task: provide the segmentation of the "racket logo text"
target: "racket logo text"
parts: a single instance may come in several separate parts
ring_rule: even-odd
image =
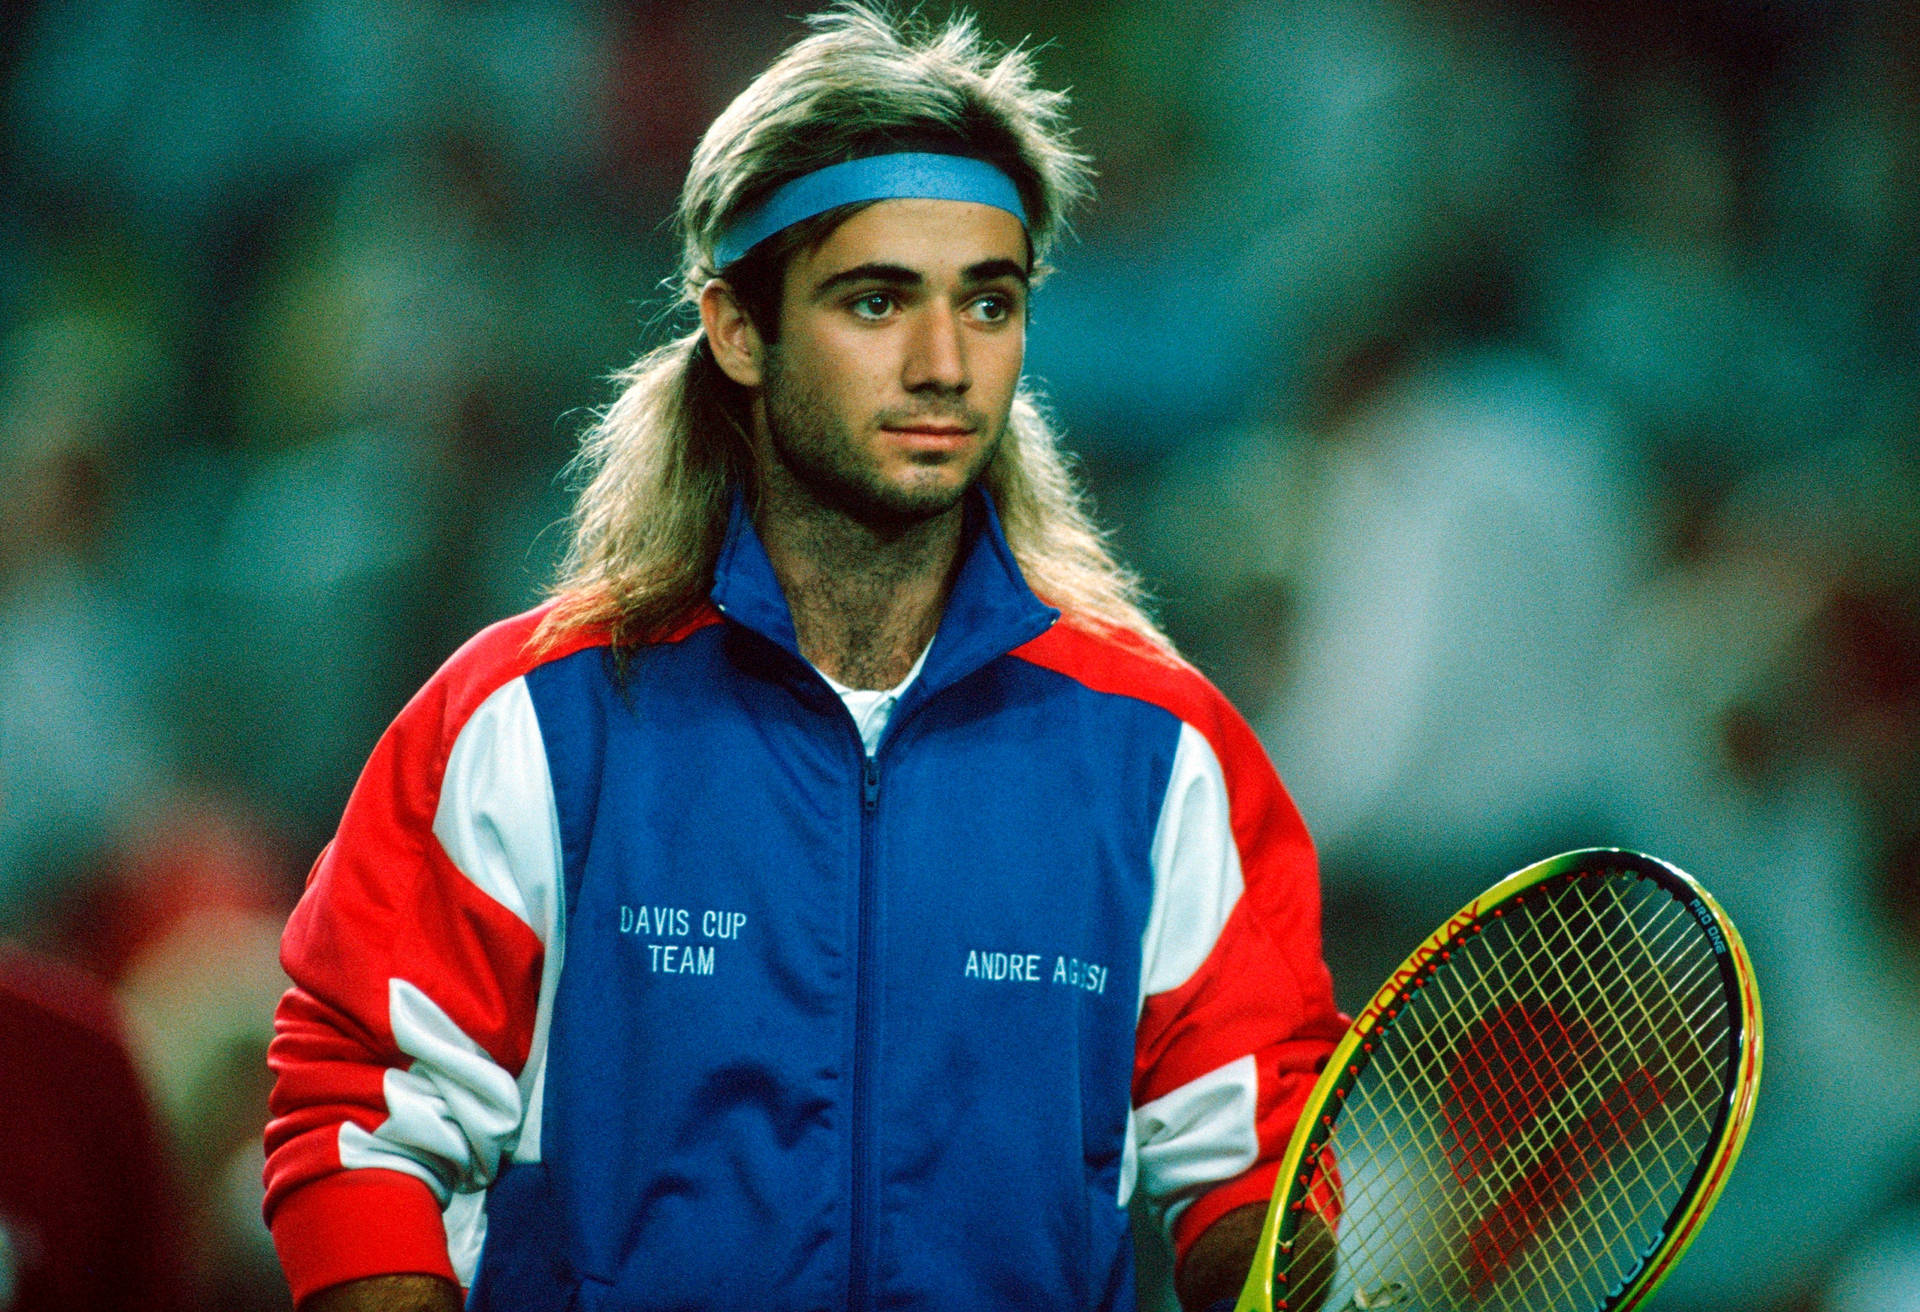
[[[1479,920],[1479,903],[1475,902],[1457,913],[1445,923],[1428,944],[1421,947],[1393,974],[1355,1021],[1357,1027],[1369,1027],[1378,1022],[1382,1014],[1404,997],[1407,991],[1437,960],[1446,958],[1448,946],[1462,934],[1473,928]]]
[[[1689,909],[1703,929],[1710,941],[1716,954],[1724,956],[1727,951],[1726,942],[1712,912],[1700,898],[1696,898],[1689,904]]]

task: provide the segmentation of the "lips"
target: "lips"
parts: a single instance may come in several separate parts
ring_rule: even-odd
[[[882,419],[880,428],[900,450],[924,458],[944,458],[968,448],[979,431],[979,426],[963,417],[930,416],[889,416]]]
[[[945,461],[958,458],[973,447],[975,436],[974,429],[931,425],[925,426],[888,426],[882,430],[892,448],[907,459],[917,461]]]

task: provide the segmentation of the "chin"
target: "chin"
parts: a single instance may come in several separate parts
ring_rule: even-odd
[[[869,495],[855,512],[871,522],[891,524],[904,527],[938,518],[950,512],[961,503],[968,489],[964,486],[955,489],[901,491],[884,495]]]

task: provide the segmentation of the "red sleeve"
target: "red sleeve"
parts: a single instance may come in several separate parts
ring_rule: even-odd
[[[1304,824],[1252,731],[1224,700],[1215,700],[1212,721],[1196,725],[1214,748],[1226,780],[1233,838],[1243,871],[1244,891],[1199,970],[1180,987],[1145,999],[1140,1020],[1136,1073],[1136,1102],[1145,1102],[1242,1056],[1252,1055],[1257,1076],[1254,1126],[1259,1148],[1255,1164],[1206,1191],[1178,1216],[1172,1235],[1182,1259],[1196,1238],[1219,1217],[1243,1204],[1266,1203],[1300,1111],[1327,1057],[1346,1030],[1347,1020],[1334,1006],[1331,979],[1322,955],[1320,890],[1316,857]]]
[[[478,1048],[501,1073],[485,1089],[496,1107],[511,1100],[534,1030],[545,948],[532,926],[454,864],[433,829],[450,752],[477,707],[528,669],[527,641],[539,619],[538,612],[490,629],[465,646],[408,704],[377,745],[349,800],[336,836],[320,856],[282,940],[282,960],[294,984],[278,1008],[268,1062],[276,1078],[266,1133],[266,1215],[296,1300],[335,1283],[379,1274],[426,1273],[454,1278],[440,1211],[451,1190],[488,1181],[509,1134],[477,1134],[465,1124],[447,1142],[480,1141],[465,1160],[435,1152],[433,1139],[388,1128],[395,1102],[423,1083],[413,1068],[432,1064],[435,1044]]]

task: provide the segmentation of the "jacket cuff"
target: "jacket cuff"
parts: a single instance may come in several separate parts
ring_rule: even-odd
[[[440,1206],[422,1181],[400,1172],[365,1167],[321,1177],[287,1195],[276,1208],[269,1227],[296,1306],[311,1295],[336,1284],[372,1276],[406,1274],[436,1275],[455,1282]]]
[[[1171,1230],[1177,1263],[1183,1262],[1194,1241],[1226,1213],[1248,1204],[1265,1205],[1270,1201],[1279,1168],[1278,1161],[1263,1164],[1218,1185],[1199,1197],[1179,1214]]]

